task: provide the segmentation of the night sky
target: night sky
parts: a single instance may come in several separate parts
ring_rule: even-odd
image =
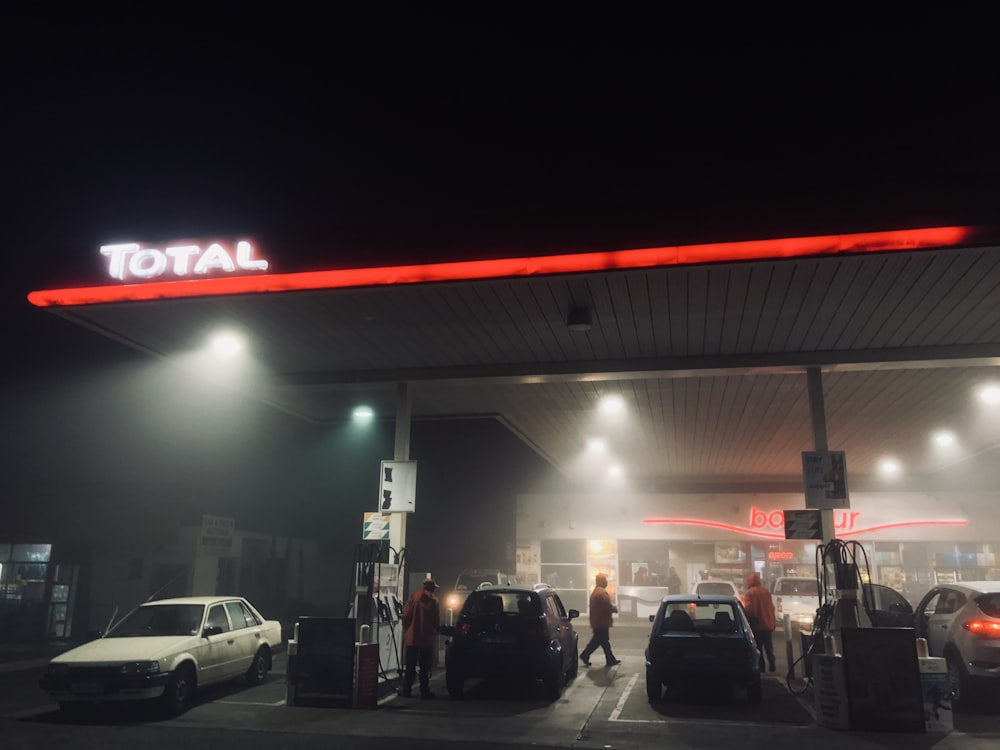
[[[149,445],[130,465],[153,467],[165,483],[186,481],[200,447],[228,442],[174,384],[160,386],[176,405],[169,424],[146,408],[149,387],[128,374],[143,369],[143,356],[27,305],[25,294],[32,289],[98,282],[102,274],[98,247],[109,242],[237,234],[264,238],[285,270],[668,244],[952,224],[1000,224],[997,63],[987,19],[910,10],[906,18],[730,17],[583,11],[577,6],[543,13],[531,6],[467,6],[453,13],[421,5],[380,4],[370,12],[312,7],[295,12],[217,3],[137,11],[10,11],[3,32],[4,285],[4,455],[12,484],[26,493],[50,480],[54,464],[65,481],[128,483],[135,480],[117,447]],[[423,447],[452,445],[473,429],[484,456],[519,455],[526,478],[544,469],[496,425],[427,425]],[[273,439],[232,451],[231,460],[281,444],[315,447],[314,436],[255,405],[244,418],[266,424]],[[433,489],[459,505],[474,502],[460,473],[433,469]],[[287,488],[291,464],[284,458],[264,476]],[[287,507],[307,507],[313,496],[305,492]],[[471,454],[460,465],[482,468]]]

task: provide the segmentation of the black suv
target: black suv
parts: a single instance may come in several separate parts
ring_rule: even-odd
[[[507,585],[472,591],[468,596],[454,626],[441,628],[450,638],[446,648],[446,685],[451,698],[461,698],[466,678],[496,678],[542,680],[548,698],[555,700],[560,696],[564,684],[576,676],[578,669],[578,636],[570,620],[580,616],[578,610],[565,608],[556,591],[546,586]]]

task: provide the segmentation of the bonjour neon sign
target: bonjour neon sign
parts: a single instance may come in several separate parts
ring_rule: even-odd
[[[217,241],[204,247],[196,244],[178,244],[165,246],[161,249],[134,243],[103,245],[99,250],[108,260],[108,275],[120,281],[157,279],[163,277],[183,278],[192,276],[200,277],[222,273],[231,274],[239,271],[254,272],[268,271],[269,263],[266,259],[254,258],[254,249],[250,241],[237,241],[230,249]]]
[[[644,518],[642,524],[653,525],[699,526],[734,532],[749,536],[778,539],[785,539],[783,510],[764,510],[751,506],[747,526],[741,526],[703,518]],[[861,527],[858,523],[860,513],[856,511],[841,511],[834,514],[834,527],[839,537],[854,536],[887,530],[911,527],[968,526],[967,519],[948,519],[904,521]]]

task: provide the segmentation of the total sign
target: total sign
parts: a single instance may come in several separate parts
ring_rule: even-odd
[[[250,242],[243,240],[228,248],[217,241],[203,247],[197,244],[181,244],[169,245],[159,248],[144,246],[138,243],[128,243],[105,245],[100,248],[101,254],[108,258],[108,272],[111,277],[123,281],[156,279],[162,277],[184,278],[191,276],[205,276],[216,272],[233,273],[238,271],[261,272],[268,270],[269,264],[267,260],[254,258],[254,249]]]

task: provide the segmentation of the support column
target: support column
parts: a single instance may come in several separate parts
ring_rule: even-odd
[[[411,404],[408,383],[397,383],[394,452],[393,459],[397,461],[408,461],[410,453]],[[395,513],[392,518],[390,524],[390,546],[398,552],[402,551],[406,544],[406,525],[407,513]]]
[[[824,399],[821,369],[817,367],[811,367],[806,370],[807,378],[811,421],[813,434],[814,450],[819,451],[828,451],[828,446]],[[823,540],[824,544],[835,538],[835,532],[833,524],[833,508],[828,508],[820,509],[821,515],[821,524],[824,536]]]

